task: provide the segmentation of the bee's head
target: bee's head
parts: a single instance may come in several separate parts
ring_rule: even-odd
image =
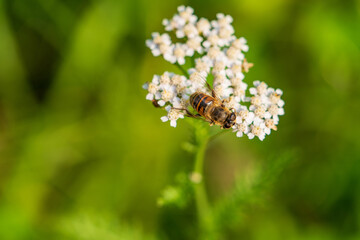
[[[234,112],[231,112],[228,116],[228,118],[226,120],[224,126],[223,124],[223,128],[227,129],[232,127],[235,124],[236,116]]]

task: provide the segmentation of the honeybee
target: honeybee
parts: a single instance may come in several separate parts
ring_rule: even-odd
[[[198,114],[194,114],[190,112],[187,108],[172,108],[183,111],[186,111],[186,116],[195,118],[199,118],[203,117],[203,120],[209,122],[211,126],[215,124],[221,126],[221,128],[228,129],[232,127],[235,124],[236,116],[233,109],[227,108],[224,104],[224,99],[223,101],[217,96],[215,92],[203,77],[204,82],[209,90],[211,91],[211,96],[205,93],[201,92],[197,92],[193,93],[190,97],[189,102],[193,109],[198,112]],[[158,101],[154,99],[152,102],[155,107],[159,108],[161,107],[158,103]]]
[[[210,126],[215,124],[218,125],[225,129],[231,128],[235,124],[236,116],[234,112],[226,107],[223,102],[216,95],[214,90],[207,84],[211,90],[212,96],[206,94],[201,92],[196,92],[191,95],[189,101],[191,105],[198,113],[197,115],[193,115],[187,110],[188,116],[193,117],[204,117],[206,121],[210,122]]]

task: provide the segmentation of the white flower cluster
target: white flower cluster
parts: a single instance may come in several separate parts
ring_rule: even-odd
[[[171,126],[176,127],[176,121],[180,118],[184,118],[185,112],[189,105],[189,97],[197,91],[211,95],[204,79],[212,79],[215,92],[227,108],[234,109],[236,116],[236,124],[232,127],[238,138],[245,134],[251,139],[256,136],[261,140],[273,130],[277,130],[277,125],[279,121],[279,116],[284,114],[284,102],[281,98],[282,90],[270,88],[263,82],[255,81],[254,86],[249,89],[250,97],[246,95],[248,85],[243,82],[245,73],[254,65],[246,61],[244,54],[249,48],[244,37],[236,38],[234,34],[234,29],[231,24],[233,20],[231,16],[217,13],[217,19],[212,21],[195,16],[191,7],[180,6],[177,13],[169,20],[164,18],[163,23],[166,31],[173,32],[179,42],[173,44],[169,34],[152,33],[152,39],[146,40],[146,45],[150,48],[154,56],[162,56],[165,60],[177,65],[185,75],[166,72],[161,75],[155,75],[151,82],[144,84],[143,88],[148,91],[146,98],[151,101],[157,106],[164,107],[167,112],[167,116],[162,117],[161,121],[170,121]],[[180,66],[185,64],[187,59],[192,63],[192,67],[186,70]]]
[[[254,87],[250,88],[250,93],[252,96],[250,99],[251,104],[249,108],[241,106],[236,119],[236,123],[234,127],[234,131],[239,138],[245,134],[251,139],[257,136],[260,140],[264,140],[265,136],[270,134],[272,130],[277,130],[277,125],[279,121],[279,115],[284,115],[284,101],[281,99],[282,91],[279,89],[268,88],[267,84],[259,81],[254,81]]]

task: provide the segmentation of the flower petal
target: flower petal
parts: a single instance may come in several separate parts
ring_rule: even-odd
[[[176,127],[177,123],[176,120],[172,120],[171,119],[170,124],[172,127]]]

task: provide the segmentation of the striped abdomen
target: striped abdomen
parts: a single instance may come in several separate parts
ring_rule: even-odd
[[[199,92],[196,92],[190,96],[190,103],[191,105],[200,115],[205,116],[206,108],[211,104],[212,104],[215,99],[214,98],[210,96]]]

